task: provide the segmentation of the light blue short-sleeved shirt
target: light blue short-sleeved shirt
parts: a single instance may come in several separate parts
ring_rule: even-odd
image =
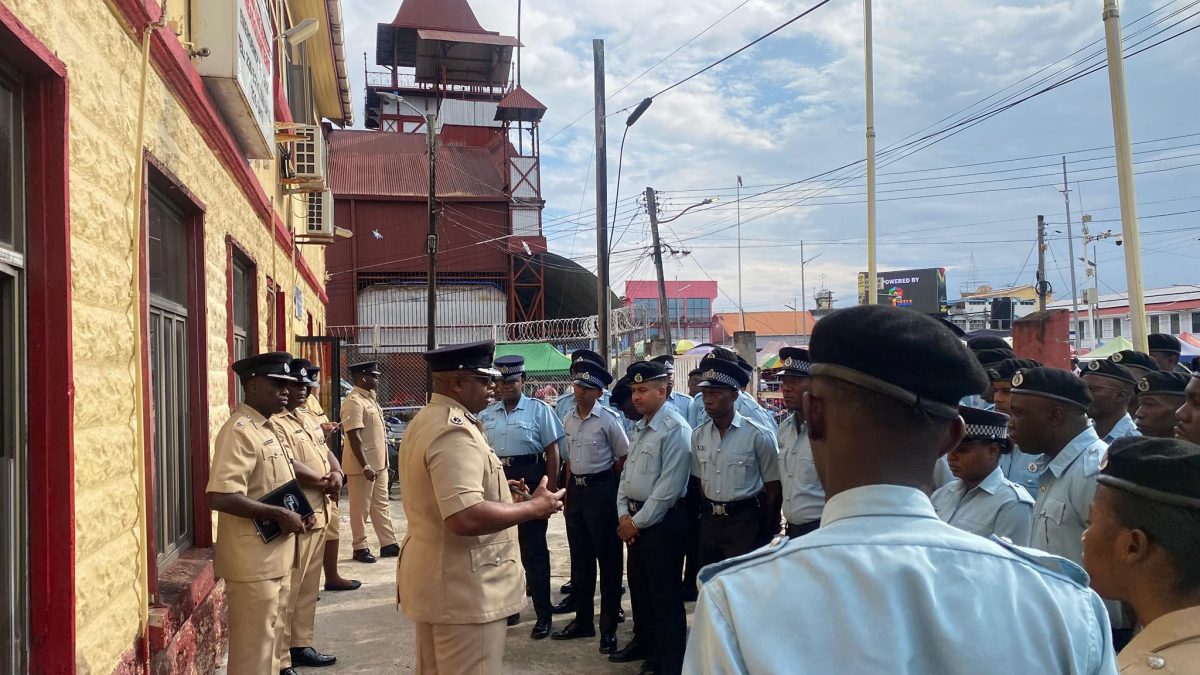
[[[703,494],[707,499],[717,502],[729,502],[753,497],[763,490],[764,483],[780,480],[778,452],[774,435],[762,426],[735,412],[729,428],[723,438],[711,418],[691,432],[691,474],[701,480]]]
[[[795,540],[777,539],[769,546],[700,571],[701,586],[688,645],[683,672],[712,674],[811,675],[885,673],[892,675],[1006,675],[1016,672],[1108,675],[1117,673],[1108,619],[1099,597],[1088,588],[1086,574],[1072,563],[966,533],[939,520],[927,496],[914,488],[874,484],[846,491],[829,498],[819,530]]]
[[[562,455],[564,460],[570,462],[572,474],[587,475],[599,473],[612,468],[615,460],[628,454],[629,443],[622,421],[625,417],[596,403],[585,417],[581,418],[577,409],[572,409],[563,420],[566,440]]]
[[[1050,458],[1044,455],[1026,453],[1014,446],[1013,450],[1009,453],[1000,457],[1000,468],[1009,480],[1025,488],[1030,495],[1036,497],[1039,487],[1041,474],[1050,462]]]
[[[692,401],[692,397],[682,394],[677,391],[672,391],[667,398],[667,404],[673,406],[686,420],[688,418]]]
[[[633,517],[634,524],[641,529],[657,524],[686,492],[691,463],[690,456],[691,429],[684,418],[666,404],[649,420],[644,418],[636,423],[629,453],[618,484],[617,505],[618,518],[630,515],[629,500],[644,503]]]
[[[1087,526],[1089,508],[1096,489],[1100,463],[1107,449],[1107,444],[1100,440],[1093,427],[1089,426],[1065,446],[1061,452],[1050,461],[1042,473],[1034,507],[1034,519],[1028,546],[1066,558],[1077,564],[1082,564],[1082,534]]]
[[[962,530],[984,537],[989,537],[994,534],[1019,545],[1027,541],[1032,524],[1032,508],[1035,500],[1024,488],[1005,478],[998,466],[983,481],[968,491],[962,479],[956,479],[934,492],[931,501],[939,517],[944,521]]]
[[[1107,444],[1111,444],[1117,439],[1130,436],[1141,436],[1141,433],[1137,430],[1135,422],[1127,412],[1114,426],[1110,432],[1102,439]]]
[[[739,395],[735,405],[736,412],[768,429],[773,434],[777,434],[777,424],[773,415],[759,404],[756,399],[743,391],[739,391]],[[689,425],[694,429],[700,426],[709,419],[703,403],[703,393],[698,393],[692,400],[686,416]]]
[[[799,427],[794,413],[784,420],[779,426],[778,441],[780,456],[780,472],[783,498],[782,513],[787,522],[794,525],[802,525],[820,519],[825,505],[825,493],[815,466],[806,426],[802,422]]]
[[[572,390],[568,390],[556,399],[554,407],[554,411],[561,421],[571,410],[576,409],[575,396]],[[604,406],[609,407],[611,395],[608,389],[604,389],[597,403]]]
[[[503,401],[497,401],[488,406],[480,415],[487,441],[497,456],[506,457],[541,454],[550,444],[562,439],[564,432],[561,422],[548,405],[542,401],[522,395],[512,412],[506,412]]]

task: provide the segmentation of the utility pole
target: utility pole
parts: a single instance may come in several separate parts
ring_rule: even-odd
[[[1082,336],[1078,328],[1079,323],[1078,302],[1078,290],[1076,280],[1075,258],[1073,250],[1073,237],[1068,182],[1066,157],[1062,156],[1063,181],[1063,192],[1066,215],[1066,222],[1068,245],[1069,249],[1068,254],[1070,265],[1070,275],[1072,299],[1072,322],[1076,329],[1075,347],[1078,354],[1081,348]],[[1098,339],[1099,333],[1094,336]]]
[[[800,240],[801,268],[801,310],[803,329],[802,335],[807,337],[807,321],[806,298],[805,269],[807,262],[804,256],[804,241]]]
[[[866,101],[866,130],[867,152],[866,162],[867,174],[867,207],[868,267],[867,304],[873,305],[878,303],[878,286],[876,252],[875,152],[875,137],[873,99],[873,75],[872,0],[864,0],[865,83]]]
[[[743,297],[741,249],[741,222],[740,199],[740,190],[742,186],[742,178],[739,174],[737,177],[737,253],[738,275],[738,296],[740,325],[742,330],[746,330],[744,307]]]
[[[607,216],[607,165],[604,40],[593,39],[594,65],[594,91],[596,179],[596,237],[597,259],[597,303],[599,352],[607,365],[610,354],[609,303],[609,270]]]
[[[1103,20],[1105,32],[1118,181],[1127,282],[1127,295],[1130,309],[1133,349],[1144,352],[1148,350],[1147,335],[1147,321],[1142,280],[1142,263],[1129,130],[1120,18],[1116,0],[1104,0]]]
[[[1037,235],[1038,263],[1037,282],[1035,289],[1038,296],[1038,303],[1039,311],[1045,311],[1046,307],[1047,283],[1045,279],[1045,227],[1044,216],[1038,214],[1037,219]]]
[[[436,348],[436,322],[437,294],[436,290],[438,241],[437,224],[436,185],[436,115],[429,112],[426,116],[428,155],[428,218],[427,251],[428,259],[427,282],[427,349],[431,350]],[[430,371],[428,386],[432,393],[432,375]]]
[[[656,271],[659,301],[659,319],[661,327],[661,338],[666,344],[668,350],[672,349],[672,344],[667,308],[667,300],[659,232],[658,209],[655,190],[651,187],[647,187],[645,192],[646,208],[650,218],[653,250],[653,259]]]

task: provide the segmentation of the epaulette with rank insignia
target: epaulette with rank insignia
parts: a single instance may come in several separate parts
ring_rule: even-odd
[[[707,565],[700,570],[698,577],[701,583],[706,583],[718,574],[747,563],[754,563],[763,562],[780,553],[784,550],[785,546],[790,540],[786,535],[776,535],[767,545],[745,554]]]
[[[465,411],[460,408],[454,407],[450,407],[448,414],[448,422],[453,425],[458,426],[463,426],[467,418],[470,417]]]
[[[1067,559],[1038,550],[1016,545],[1003,538],[993,535],[989,539],[1002,546],[1020,558],[1027,560],[1046,570],[1065,578],[1084,588],[1089,586],[1089,577],[1082,567]]]

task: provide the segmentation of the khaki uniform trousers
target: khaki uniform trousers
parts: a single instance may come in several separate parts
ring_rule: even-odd
[[[477,624],[434,624],[415,622],[416,650],[416,672],[420,675],[493,675],[501,672],[507,628],[507,619],[500,619],[489,623]]]
[[[387,481],[387,473],[384,469],[377,476],[375,481],[369,481],[362,475],[349,475],[350,521],[352,537],[352,549],[356,551],[368,548],[365,529],[367,512],[369,511],[372,524],[380,547],[397,544],[389,509]]]
[[[276,579],[248,582],[226,581],[226,594],[228,606],[228,675],[260,675],[277,673],[281,668],[276,646],[283,642],[287,624],[286,617],[291,590],[291,574]]]
[[[328,521],[324,531],[324,541],[340,541],[340,512],[338,498],[330,499],[328,505],[327,514]]]
[[[292,666],[290,647],[304,647],[313,646],[315,630],[315,619],[316,605],[322,571],[324,544],[324,531],[320,530],[297,535],[297,566],[292,570],[290,596],[280,642],[276,644],[276,654],[280,661],[280,669]]]

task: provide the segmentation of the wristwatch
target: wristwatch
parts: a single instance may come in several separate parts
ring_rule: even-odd
[[[369,471],[375,471],[369,466],[371,465],[364,465],[362,468],[364,472]]]

